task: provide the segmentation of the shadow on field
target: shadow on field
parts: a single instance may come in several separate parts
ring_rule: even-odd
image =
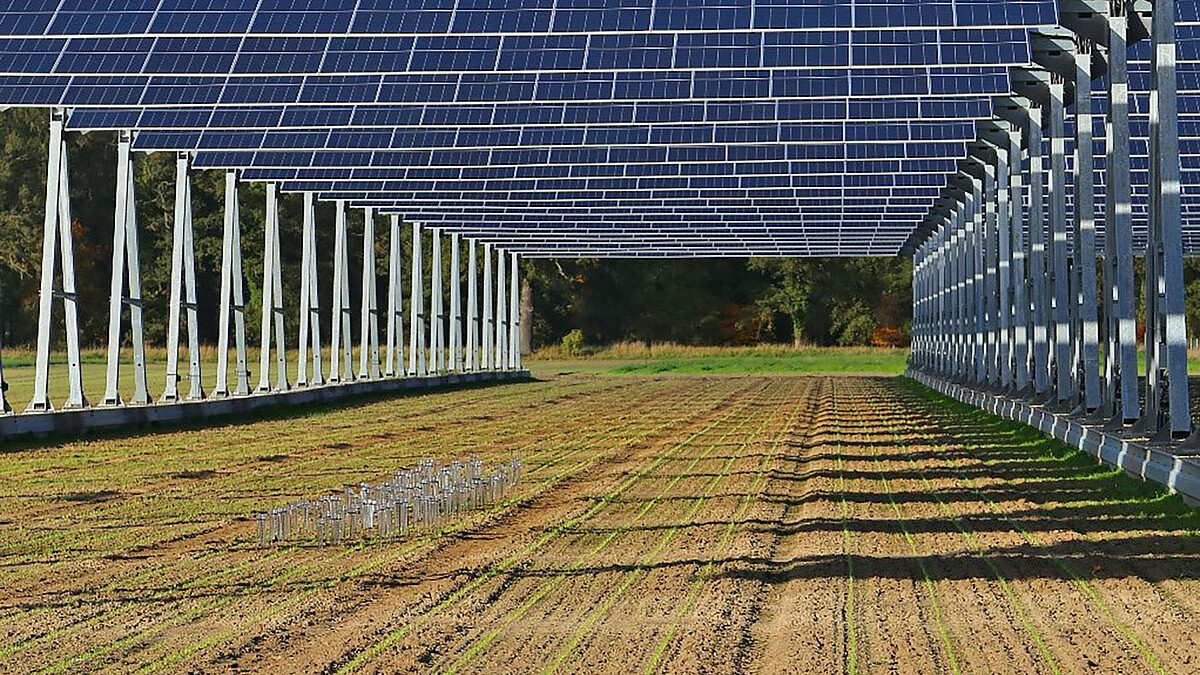
[[[799,579],[834,579],[875,577],[913,580],[1027,578],[1070,580],[1139,578],[1148,581],[1200,579],[1200,512],[1155,486],[1130,477],[1025,426],[1000,419],[899,378],[875,378],[865,390],[879,394],[869,399],[843,395],[835,407],[837,414],[818,414],[806,442],[791,442],[789,461],[777,463],[759,500],[773,506],[768,512],[783,514],[778,520],[759,517],[733,522],[741,531],[774,537],[807,536],[836,549],[783,560],[760,557],[673,558],[645,565],[618,563],[565,569],[555,565],[516,573],[531,576],[580,576],[660,569],[694,570],[714,562],[717,578],[780,584]],[[618,531],[657,532],[679,531],[681,537],[726,529],[731,521],[701,517],[695,520],[579,529],[579,534],[604,536]],[[695,495],[658,496],[659,501],[694,502]],[[717,490],[709,499],[737,499],[745,495]],[[910,535],[920,555],[908,555]],[[714,474],[696,472],[688,477],[709,478]],[[848,552],[841,545],[847,533],[851,542]]]

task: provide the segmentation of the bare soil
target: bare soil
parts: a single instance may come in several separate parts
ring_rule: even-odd
[[[572,375],[527,384],[381,400],[289,418],[0,453],[0,672],[759,673],[1200,673],[1200,540],[1187,523],[1121,491],[1111,473],[1047,456],[1044,445],[994,419],[968,414],[902,379],[856,377],[600,377]],[[423,458],[470,455],[493,461],[520,454],[530,469],[512,502],[401,542],[322,548],[306,545],[261,549],[253,545],[253,512],[378,477]]]

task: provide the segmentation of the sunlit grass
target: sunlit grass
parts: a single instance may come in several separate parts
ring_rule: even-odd
[[[1100,462],[1092,455],[1045,435],[1033,427],[994,416],[980,409],[935,392],[911,380],[905,380],[912,390],[933,403],[944,414],[968,419],[977,430],[986,431],[988,439],[1003,439],[1004,448],[1017,449],[1028,457],[1028,461],[1051,460],[1060,465],[1068,475],[1055,477],[1055,481],[1070,480],[1090,482],[1097,487],[1095,498],[1062,502],[1065,507],[1110,507],[1115,504],[1131,505],[1137,511],[1124,511],[1122,515],[1132,515],[1155,522],[1155,528],[1186,532],[1200,537],[1200,508],[1191,507],[1179,495],[1171,494],[1161,485],[1133,477],[1122,470]],[[965,439],[961,445],[986,460],[989,449]],[[1019,468],[1014,468],[1008,479],[1016,481],[1030,481],[1038,478],[1023,477]]]
[[[589,350],[583,355],[567,356],[558,348],[539,349],[528,361],[535,374],[542,371],[585,372],[608,374],[752,374],[787,373],[832,374],[841,373],[895,375],[903,373],[907,363],[908,349],[869,347],[795,347],[783,345],[763,345],[747,347],[703,347],[668,344],[621,343],[611,346]]]

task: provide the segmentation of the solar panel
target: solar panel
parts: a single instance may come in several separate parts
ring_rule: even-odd
[[[775,252],[894,253],[918,226],[976,133],[974,121],[992,117],[991,97],[1011,91],[1007,68],[1030,63],[1029,30],[1052,26],[1060,20],[1054,0],[374,0],[16,0],[0,10],[0,106],[69,106],[72,130],[135,129],[137,150],[193,150],[197,167],[241,169],[245,178],[381,207],[546,255],[584,249],[617,256]],[[1200,226],[1200,11],[1196,0],[1178,0],[1184,227]],[[1139,229],[1146,217],[1149,50],[1143,41],[1130,54],[1133,216]],[[1096,115],[1097,195],[1104,193],[1103,119]],[[1103,89],[1096,88],[1096,110],[1104,111]]]

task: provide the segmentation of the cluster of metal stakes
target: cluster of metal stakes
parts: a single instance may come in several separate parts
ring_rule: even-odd
[[[396,540],[419,528],[440,528],[457,515],[499,503],[520,478],[523,464],[518,457],[500,464],[485,475],[483,462],[477,458],[455,459],[446,465],[429,458],[412,468],[395,472],[390,479],[376,484],[362,483],[344,488],[343,493],[294,502],[257,515],[257,540],[260,547],[280,542],[313,542],[323,546],[375,539],[385,541]]]

